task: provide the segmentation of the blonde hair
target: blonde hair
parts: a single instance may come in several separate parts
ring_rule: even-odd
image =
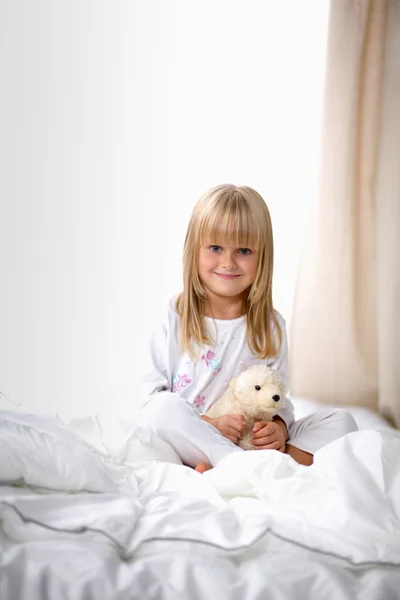
[[[240,247],[249,247],[258,251],[259,257],[256,278],[245,296],[243,309],[246,319],[247,342],[251,351],[258,357],[264,359],[275,356],[279,353],[282,340],[282,332],[273,308],[272,295],[273,260],[273,234],[270,213],[262,197],[253,188],[245,186],[221,185],[209,190],[200,198],[195,206],[190,219],[184,244],[183,267],[183,292],[177,297],[176,308],[181,320],[181,342],[182,350],[186,350],[194,358],[193,341],[199,345],[212,344],[203,316],[207,296],[198,274],[199,249],[201,245],[209,243],[224,245],[231,242]],[[274,329],[277,333],[278,344],[274,337]]]

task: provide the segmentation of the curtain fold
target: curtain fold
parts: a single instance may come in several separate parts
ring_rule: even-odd
[[[394,422],[400,428],[400,251],[400,1],[390,0],[388,12],[383,93],[382,120],[376,198],[377,264],[377,288],[378,354],[378,382],[379,386],[378,405],[380,412]]]
[[[400,130],[399,126],[400,98],[399,80],[400,38],[400,3],[396,0],[332,0],[330,8],[324,105],[320,159],[320,174],[315,213],[300,266],[291,324],[291,391],[293,395],[309,397],[325,403],[356,404],[379,410],[400,426],[400,320],[399,316],[400,240]]]

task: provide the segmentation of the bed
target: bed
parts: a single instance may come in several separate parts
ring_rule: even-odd
[[[289,457],[274,451],[255,451],[231,455],[203,476],[182,465],[172,448],[149,431],[126,421],[108,416],[95,416],[64,423],[57,418],[0,410],[0,599],[5,600],[109,599],[118,600],[136,598],[201,600],[328,599],[394,600],[400,598],[400,433],[369,411],[357,418],[362,429],[326,446],[316,454],[313,467],[300,467]],[[297,417],[320,408],[300,398],[295,405]]]

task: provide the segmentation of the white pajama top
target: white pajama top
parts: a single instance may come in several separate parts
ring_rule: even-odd
[[[166,400],[168,395],[177,395],[201,415],[206,413],[213,403],[225,392],[231,379],[252,365],[263,364],[281,373],[286,383],[286,389],[289,390],[289,367],[287,337],[285,320],[276,310],[275,313],[282,331],[282,342],[279,354],[275,357],[264,360],[254,357],[248,346],[246,338],[246,316],[231,320],[216,320],[206,317],[205,318],[213,344],[195,348],[197,360],[193,361],[186,352],[182,352],[180,346],[180,319],[172,301],[163,320],[151,336],[147,353],[147,364],[140,388],[142,412],[146,410],[146,406],[160,399],[160,393]],[[293,405],[287,396],[278,413],[288,428],[294,421]]]

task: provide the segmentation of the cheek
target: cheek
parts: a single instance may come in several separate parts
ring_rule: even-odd
[[[251,272],[252,278],[255,279],[257,274],[258,264],[257,260],[256,262],[255,260],[252,265]]]
[[[254,280],[257,274],[258,262],[258,257],[252,257],[248,259],[247,259],[246,263],[243,265],[243,269],[249,277],[253,280]]]
[[[213,269],[216,263],[215,256],[217,255],[215,255],[210,252],[200,251],[199,258],[198,269],[201,276],[202,273],[206,273]]]

